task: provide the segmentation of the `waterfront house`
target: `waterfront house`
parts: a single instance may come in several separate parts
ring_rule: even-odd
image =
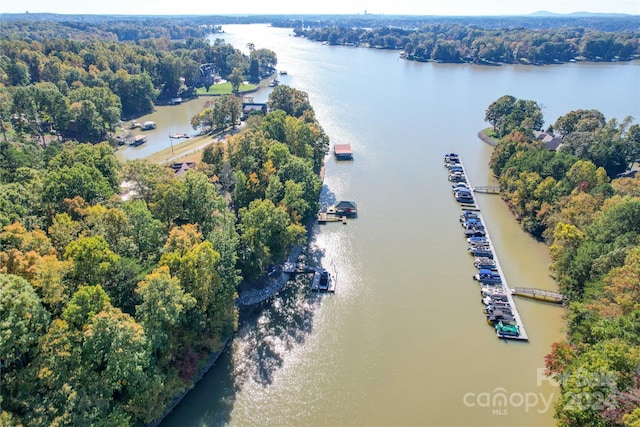
[[[538,131],[534,131],[534,135],[536,139],[541,140],[545,144],[545,148],[552,151],[556,151],[562,143],[562,137],[556,136],[550,133],[546,132]]]
[[[245,120],[252,114],[261,113],[262,115],[266,115],[268,111],[267,104],[263,103],[243,102],[242,107],[242,115],[241,120]]]

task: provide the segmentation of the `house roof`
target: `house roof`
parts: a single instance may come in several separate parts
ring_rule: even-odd
[[[334,147],[334,152],[337,154],[351,154],[352,152],[350,144],[335,144]]]
[[[355,202],[347,201],[339,201],[335,206],[335,208],[340,209],[356,209],[356,204]]]
[[[172,168],[174,169],[176,176],[180,176],[182,175],[188,170],[195,167],[195,162],[184,162],[182,163],[174,163],[172,164]]]
[[[562,137],[556,136],[551,133],[539,131],[534,131],[534,136],[538,139],[545,143],[545,149],[556,151],[562,143]]]

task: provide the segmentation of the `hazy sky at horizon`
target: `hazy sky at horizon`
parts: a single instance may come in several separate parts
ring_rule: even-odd
[[[442,15],[519,15],[528,14],[543,10],[558,13],[568,13],[580,11],[599,13],[622,13],[640,15],[640,0],[439,0],[435,1],[399,0],[322,0],[313,2],[306,0],[270,0],[214,1],[206,2],[200,1],[136,0],[79,1],[75,0],[22,0],[18,1],[2,0],[0,4],[0,13],[39,13],[43,12],[65,14],[107,14],[138,15],[142,14],[157,15],[201,15],[234,14],[246,15],[255,14],[362,14],[366,12],[373,14]]]

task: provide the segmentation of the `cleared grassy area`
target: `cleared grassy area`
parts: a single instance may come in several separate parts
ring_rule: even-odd
[[[206,87],[201,87],[197,89],[197,95],[221,95],[232,94],[232,86],[230,82],[226,82],[224,83],[216,84],[209,87],[209,90],[207,91]],[[255,84],[241,84],[239,88],[240,93],[253,91],[259,86]]]
[[[214,142],[214,138],[210,135],[205,135],[193,138],[177,143],[173,143],[173,150],[169,147],[159,151],[145,158],[147,160],[153,163],[159,164],[167,162],[180,161],[191,161],[184,158],[187,157],[191,157],[198,152],[201,157],[201,152],[204,148],[206,146]]]

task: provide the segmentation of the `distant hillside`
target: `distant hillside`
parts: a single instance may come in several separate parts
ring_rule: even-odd
[[[583,11],[579,11],[566,14],[562,14],[541,10],[526,16],[539,17],[572,17],[576,18],[585,17],[594,18],[623,17],[633,18],[634,17],[638,18],[638,15],[633,15],[618,13],[596,13]]]

